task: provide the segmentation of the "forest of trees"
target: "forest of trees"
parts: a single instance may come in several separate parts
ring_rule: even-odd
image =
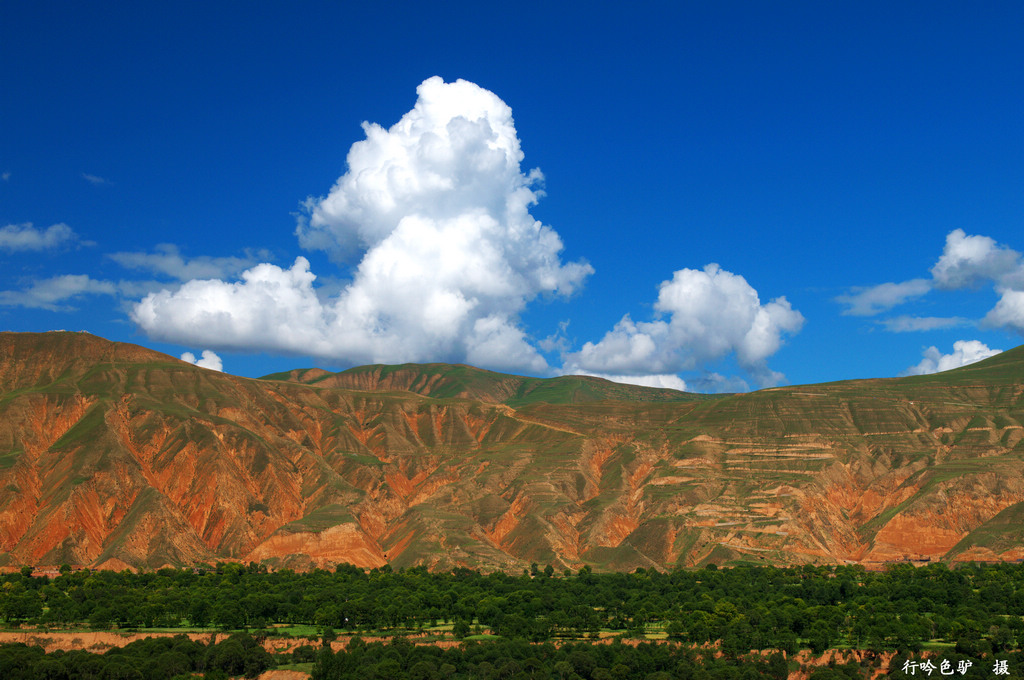
[[[478,625],[506,638],[542,641],[562,637],[582,638],[599,630],[622,630],[635,637],[652,630],[664,631],[670,638],[693,643],[720,642],[725,650],[776,649],[795,651],[800,643],[819,651],[839,643],[863,649],[915,649],[927,639],[960,643],[967,652],[1014,649],[1024,630],[1024,564],[966,565],[951,569],[941,563],[919,568],[901,564],[875,573],[856,566],[782,568],[760,567],[594,574],[586,567],[574,574],[535,569],[521,575],[485,574],[465,569],[433,574],[422,568],[394,571],[387,567],[367,571],[347,565],[304,573],[227,563],[207,570],[167,569],[146,573],[65,570],[53,579],[16,573],[0,577],[0,616],[6,623],[61,627],[84,623],[94,628],[217,627],[227,630],[263,629],[272,624],[305,624],[345,631],[410,631],[450,622],[463,636]]]
[[[12,680],[168,680],[200,674],[207,680],[225,680],[231,676],[257,677],[262,671],[275,666],[277,661],[250,635],[238,633],[217,644],[208,645],[190,640],[186,635],[141,640],[98,654],[82,651],[44,653],[43,648],[21,644],[0,645],[0,679]]]
[[[755,649],[791,653],[802,647],[818,652],[838,646],[875,651],[917,652],[926,644],[945,643],[949,653],[980,660],[1017,651],[1024,633],[1024,564],[962,565],[952,569],[940,563],[917,568],[901,563],[875,573],[856,566],[782,568],[745,566],[664,572],[596,573],[585,567],[574,574],[535,567],[521,574],[483,573],[466,569],[434,574],[422,568],[393,571],[389,566],[367,571],[347,565],[304,573],[227,563],[204,569],[166,569],[145,573],[61,569],[57,577],[32,576],[30,569],[0,577],[0,617],[8,626],[75,627],[134,629],[161,628],[247,630],[257,637],[282,633],[281,624],[315,626],[319,637],[332,637],[337,630],[355,634],[398,635],[427,630],[440,637],[465,638],[481,631],[497,635],[508,649],[535,650],[515,657],[520,670],[494,677],[519,677],[535,661],[553,669],[572,645],[527,644],[597,638],[599,631],[639,640],[654,632],[683,644],[653,647],[691,650],[710,643],[727,658],[736,659]],[[318,678],[347,678],[355,654],[378,654],[392,658],[405,648],[381,650],[371,644],[317,659]],[[443,658],[451,649],[408,653],[439,654],[420,669],[454,667],[471,662]],[[681,657],[649,671],[680,677],[674,668],[696,661]],[[599,655],[601,646],[582,645],[576,652]],[[613,667],[594,662],[614,676]]]
[[[490,680],[786,680],[791,668],[781,652],[734,656],[718,654],[715,649],[648,643],[629,645],[619,641],[609,644],[572,643],[559,646],[548,643],[531,645],[523,641],[469,643],[459,648],[445,650],[401,641],[367,644],[355,639],[346,650],[337,653],[321,652],[313,669],[312,680],[362,680],[366,678],[430,680],[459,680],[463,678]],[[965,672],[952,671],[959,680],[1002,679],[993,670],[993,660],[1004,662],[1011,678],[1019,678],[1024,656],[1019,652],[979,657],[953,652],[943,656],[951,668],[965,667]],[[860,662],[834,663],[807,669],[809,680],[865,680],[881,669],[881,657],[868,655]],[[902,680],[924,677],[924,671],[903,672],[904,665],[920,667],[921,656],[910,654],[894,656],[889,662],[889,676]]]
[[[0,645],[0,676],[6,680],[222,680],[231,677],[254,678],[275,664],[312,660],[312,680],[785,680],[793,667],[781,652],[722,655],[716,649],[674,644],[641,643],[633,646],[617,639],[610,644],[568,643],[561,645],[550,643],[533,644],[522,640],[471,641],[447,650],[433,645],[415,644],[400,636],[387,643],[352,638],[344,650],[334,652],[327,648],[300,647],[290,654],[271,655],[261,648],[256,638],[238,632],[220,643],[207,645],[181,636],[145,639],[99,654],[82,651],[44,653],[42,649],[21,644]],[[976,656],[953,652],[926,659],[916,654],[898,655],[889,661],[889,675],[900,680],[926,676],[921,666],[932,662],[936,669],[947,666],[958,680],[1002,679],[995,669],[1003,663],[1007,678],[1019,678],[1024,656],[1020,651]],[[868,654],[861,660],[803,668],[811,680],[864,680],[881,670],[881,656]]]

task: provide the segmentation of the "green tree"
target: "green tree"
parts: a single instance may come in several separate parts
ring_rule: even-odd
[[[812,650],[815,654],[821,654],[831,646],[832,640],[831,632],[827,624],[821,621],[816,621],[812,626],[808,632],[809,643]]]
[[[779,652],[775,652],[769,656],[768,663],[768,675],[775,680],[787,680],[789,672],[788,664],[783,654]]]

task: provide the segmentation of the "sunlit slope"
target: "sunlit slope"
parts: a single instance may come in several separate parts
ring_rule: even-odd
[[[714,518],[714,538],[721,548],[777,561],[793,550],[826,558],[872,561],[950,557],[992,559],[1024,556],[1019,538],[1008,538],[996,515],[1024,499],[1021,391],[1024,387],[1024,354],[1019,347],[987,362],[938,375],[898,379],[852,381],[766,390],[703,403],[659,432],[678,469],[709,470],[722,487],[687,511],[697,524],[701,515]],[[696,480],[663,486],[666,500],[678,492],[698,488],[709,491],[708,479],[695,474]]]
[[[0,334],[0,560],[8,564],[77,564],[148,567],[238,558],[299,567],[340,563],[519,569],[532,563],[616,569],[743,560],[783,563],[931,559],[1016,559],[1024,556],[1019,518],[1024,507],[1023,444],[1024,352],[1019,348],[969,367],[934,376],[789,387],[711,398],[574,377],[540,380],[447,365],[371,366],[335,374],[312,369],[251,380],[208,371],[155,352],[79,333]]]

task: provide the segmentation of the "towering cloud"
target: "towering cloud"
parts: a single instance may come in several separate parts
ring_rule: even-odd
[[[533,219],[528,210],[539,198],[540,171],[522,172],[523,156],[509,106],[492,93],[464,80],[446,84],[436,76],[420,84],[416,106],[389,129],[364,122],[365,139],[351,146],[347,170],[325,197],[307,200],[296,234],[303,248],[326,251],[335,262],[355,264],[351,283],[332,299],[321,300],[313,286],[315,278],[305,258],[297,258],[290,270],[264,263],[246,270],[239,281],[191,280],[179,288],[150,294],[134,307],[133,318],[152,338],[221,348],[302,353],[348,362],[384,362],[456,360],[506,369],[544,371],[547,365],[518,324],[518,314],[539,294],[570,295],[593,270],[588,264],[561,262],[562,241],[554,230]]]
[[[530,210],[540,196],[541,171],[522,169],[523,155],[510,108],[494,94],[465,80],[447,84],[435,76],[419,85],[416,105],[390,128],[364,122],[365,139],[350,147],[347,169],[326,196],[307,199],[295,233],[302,248],[323,251],[352,278],[336,296],[324,297],[307,260],[300,256],[289,269],[266,263],[247,268],[236,281],[219,278],[237,262],[183,260],[176,250],[164,246],[157,254],[121,253],[112,256],[123,265],[155,269],[174,275],[190,272],[213,275],[145,296],[131,313],[137,324],[155,339],[214,348],[307,354],[347,363],[429,361],[463,361],[492,368],[540,373],[551,370],[517,320],[527,305],[539,295],[571,295],[593,270],[586,262],[563,263],[559,234],[531,217]],[[732,354],[759,385],[774,385],[783,378],[765,363],[780,347],[784,334],[798,332],[804,319],[783,297],[764,303],[744,278],[709,264],[703,271],[683,269],[661,285],[656,310],[661,317],[637,324],[627,315],[599,341],[565,356],[564,372],[584,372],[642,384],[686,387],[677,373]]]

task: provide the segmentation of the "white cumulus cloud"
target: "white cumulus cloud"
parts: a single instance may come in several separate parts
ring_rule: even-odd
[[[962,229],[955,229],[947,235],[946,243],[942,254],[931,270],[936,288],[949,290],[976,286],[986,280],[999,280],[1003,277],[1016,271],[1020,265],[1020,253],[999,244],[989,237],[977,235],[968,236]]]
[[[70,227],[63,223],[54,224],[44,230],[36,229],[31,222],[21,224],[11,224],[0,228],[0,249],[12,251],[41,251],[55,248],[65,244],[76,242],[79,238]]]
[[[523,155],[509,107],[493,93],[465,80],[447,84],[436,76],[421,83],[415,107],[390,128],[364,122],[365,139],[351,146],[347,170],[325,197],[307,200],[296,233],[302,247],[326,251],[334,261],[355,263],[351,282],[333,297],[320,302],[306,258],[297,258],[290,270],[263,263],[244,271],[239,282],[214,279],[188,281],[177,290],[152,293],[136,305],[131,317],[153,338],[220,348],[301,353],[347,362],[464,361],[510,370],[546,371],[548,366],[519,325],[519,313],[538,295],[572,295],[593,270],[586,262],[562,263],[559,254],[564,247],[556,231],[532,218],[528,210],[540,197],[540,171],[522,172]]]
[[[993,309],[989,311],[982,321],[982,326],[988,328],[1004,328],[1013,330],[1024,336],[1024,290],[1015,290],[1006,288],[1001,290],[1001,297]]]
[[[936,287],[947,289],[976,287],[985,282],[992,282],[1000,297],[995,307],[987,313],[980,323],[982,327],[1012,330],[1024,336],[1024,267],[1020,252],[999,244],[990,237],[978,235],[968,235],[962,230],[958,229],[948,234],[943,254],[932,269]]]
[[[702,270],[683,269],[676,272],[671,280],[662,282],[654,308],[662,317],[649,322],[634,322],[627,314],[597,343],[587,342],[579,352],[567,355],[564,373],[583,372],[623,376],[666,375],[692,369],[734,353],[738,363],[761,386],[777,385],[785,376],[768,368],[766,360],[780,348],[784,334],[799,332],[805,319],[783,296],[762,304],[756,291],[742,276],[723,270],[717,264],[710,264]]]
[[[923,358],[920,363],[907,369],[900,375],[920,375],[931,374],[956,368],[977,362],[1000,353],[1001,349],[991,349],[985,344],[976,340],[960,340],[953,343],[953,352],[949,354],[942,354],[938,348],[934,346],[929,347],[923,351]]]
[[[245,271],[237,283],[213,279],[188,281],[175,291],[165,290],[149,294],[133,308],[132,316],[136,323],[154,337],[181,344],[196,344],[242,350],[272,349],[292,353],[327,355],[327,311],[320,303],[312,285],[315,278],[306,259],[299,257],[288,271],[267,262]]]
[[[980,322],[981,327],[1013,330],[1024,335],[1024,264],[1021,253],[982,235],[968,235],[963,229],[955,229],[947,234],[943,252],[930,270],[931,279],[918,278],[898,283],[886,283],[866,288],[851,288],[849,292],[837,297],[836,301],[849,306],[842,314],[860,316],[875,315],[924,295],[932,290],[955,290],[975,288],[990,282],[1001,297],[998,303]],[[903,316],[878,322],[888,330],[898,332],[929,330],[969,324],[974,322],[958,317],[944,318]]]
[[[209,350],[203,350],[199,359],[196,358],[194,354],[190,352],[186,352],[181,355],[181,360],[199,367],[208,369],[220,372],[223,371],[223,364],[221,358],[215,353]]]

